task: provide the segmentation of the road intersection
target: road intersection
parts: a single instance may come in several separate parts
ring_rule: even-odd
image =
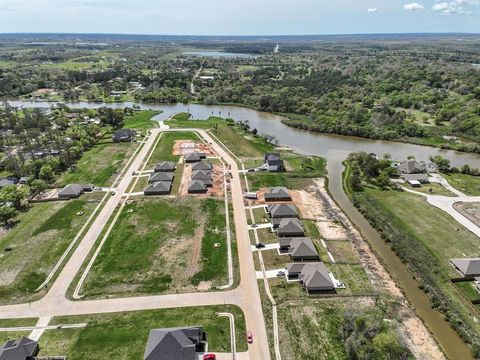
[[[32,303],[0,306],[0,319],[36,317],[43,318],[57,316],[91,314],[128,311],[233,304],[241,308],[245,316],[246,326],[254,335],[254,343],[249,345],[248,357],[255,360],[270,359],[267,334],[247,227],[247,222],[239,170],[236,162],[206,131],[197,129],[181,129],[181,131],[194,131],[210,145],[215,152],[229,165],[231,176],[231,202],[233,207],[240,272],[240,284],[234,290],[183,294],[173,294],[94,300],[84,300],[74,301],[67,299],[66,295],[68,290],[103,231],[115,210],[122,203],[136,172],[141,168],[162,132],[177,130],[161,127],[152,129],[147,139],[141,144],[137,154],[126,166],[123,176],[116,186],[116,191],[106,202],[57,277],[45,296],[41,299]]]

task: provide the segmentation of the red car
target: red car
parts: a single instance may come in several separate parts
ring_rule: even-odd
[[[249,331],[247,331],[247,341],[249,344],[253,343],[253,336],[251,332]]]
[[[203,355],[203,360],[216,360],[216,355],[212,353],[208,353]]]

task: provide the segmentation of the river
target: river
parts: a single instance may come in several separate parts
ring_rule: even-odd
[[[194,104],[155,105],[145,104],[137,104],[141,109],[163,110],[162,114],[155,116],[156,120],[164,120],[179,112],[190,112],[193,119],[206,119],[211,115],[234,118],[236,120],[248,120],[252,128],[256,128],[259,133],[264,133],[276,136],[280,144],[291,148],[300,154],[317,155],[326,158],[329,177],[329,189],[333,197],[344,211],[367,239],[373,248],[378,254],[387,268],[404,292],[417,313],[423,320],[434,335],[443,350],[449,359],[472,359],[469,349],[438,311],[431,309],[428,297],[418,288],[418,284],[412,277],[407,268],[381,238],[377,231],[371,227],[368,221],[355,208],[344,193],[342,186],[342,177],[343,167],[341,163],[350,152],[364,151],[381,156],[388,152],[394,159],[401,160],[412,154],[418,160],[428,160],[430,156],[439,155],[449,159],[454,166],[461,166],[468,163],[471,167],[480,168],[480,155],[409,144],[341,136],[312,133],[288,127],[281,123],[281,116],[271,114],[235,106],[213,106]],[[96,108],[102,106],[117,108],[131,107],[134,103],[124,103],[106,104],[80,102],[67,104],[74,108]],[[15,106],[49,108],[53,103],[39,102],[9,101],[10,105]]]

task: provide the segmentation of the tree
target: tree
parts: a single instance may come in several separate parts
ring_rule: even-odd
[[[31,182],[30,187],[32,194],[39,194],[46,190],[47,186],[46,182],[44,180],[38,179],[36,179]]]
[[[439,155],[435,155],[437,156],[431,156],[430,159],[436,166],[437,168],[440,172],[449,172],[450,170],[450,160],[446,159]]]
[[[382,170],[376,180],[379,187],[383,189],[387,188],[390,184],[390,179],[389,174],[388,172],[384,170],[383,172]]]
[[[353,191],[358,192],[363,190],[362,183],[361,175],[359,167],[355,164],[354,166],[353,164],[352,174],[350,178],[350,184]]]
[[[18,187],[14,185],[10,185],[5,187],[0,190],[0,201],[1,207],[6,207],[10,204],[16,209],[21,209],[24,205],[24,201],[27,195],[27,189],[24,187]]]
[[[44,180],[48,182],[52,181],[53,179],[53,171],[50,165],[49,165],[46,164],[41,167],[39,174],[40,179]]]
[[[11,206],[3,205],[4,206],[0,206],[0,221],[3,223],[8,224],[9,220],[10,220],[16,217],[17,213],[17,212],[15,208]]]

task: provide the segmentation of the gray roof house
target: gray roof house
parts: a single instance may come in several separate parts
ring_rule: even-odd
[[[264,162],[269,172],[280,172],[285,170],[284,162],[281,158],[279,153],[266,153],[264,157]]]
[[[144,190],[144,195],[148,196],[149,195],[166,195],[170,193],[172,185],[172,182],[168,181],[158,181],[156,182],[155,182]]]
[[[158,163],[157,163],[154,168],[154,172],[171,172],[175,171],[176,165],[174,162],[170,161],[162,161]]]
[[[184,159],[186,163],[191,163],[198,162],[202,159],[201,154],[197,152],[195,152],[185,155]]]
[[[465,258],[461,259],[450,259],[450,263],[463,277],[468,278],[474,278],[480,276],[480,258]]]
[[[0,182],[0,189],[1,189],[7,186],[13,185],[15,184],[12,180],[6,179],[1,179]]]
[[[68,199],[77,198],[82,194],[83,194],[84,190],[83,186],[79,184],[69,184],[59,191],[58,195],[59,199]]]
[[[273,204],[268,206],[267,210],[271,217],[274,218],[294,218],[298,217],[298,214],[294,205],[292,204]]]
[[[398,172],[401,174],[416,174],[428,172],[435,172],[436,170],[436,166],[432,163],[427,163],[423,161],[418,162],[415,160],[411,159],[400,163],[397,168]]]
[[[207,187],[205,183],[203,181],[199,180],[192,180],[189,184],[188,189],[188,193],[192,194],[199,193],[206,193],[207,191]]]
[[[149,178],[148,182],[151,183],[155,182],[162,181],[172,182],[174,178],[174,174],[171,172],[154,172]]]
[[[4,345],[0,345],[0,360],[30,360],[37,356],[40,349],[37,341],[32,340],[26,337],[22,337],[21,339],[17,340],[8,340]]]
[[[317,251],[315,246],[312,241],[309,237],[287,237],[283,238],[279,238],[280,251],[287,251],[289,254],[292,260],[296,261],[315,260],[320,260],[320,257]]]
[[[317,262],[313,263],[303,263],[301,264],[295,263],[287,265],[287,274],[290,279],[298,278],[307,292],[312,293],[326,291],[333,291],[335,287],[328,270],[323,262]]]
[[[399,177],[405,181],[409,182],[412,181],[417,181],[423,184],[429,183],[429,179],[427,174],[423,173],[419,174],[403,174]]]
[[[192,174],[191,179],[194,180],[200,180],[204,182],[207,186],[213,186],[213,178],[211,172],[203,170],[195,170],[197,171],[193,171]]]
[[[198,355],[195,353],[201,353],[205,351],[207,342],[206,339],[207,335],[202,326],[192,326],[194,327],[178,328],[152,329],[150,332],[144,355],[144,360],[194,360],[198,359]]]
[[[265,201],[290,201],[292,200],[286,187],[273,187],[275,188],[271,188],[269,192],[265,193]]]
[[[132,142],[136,135],[135,131],[131,129],[120,129],[113,134],[112,139],[115,142]]]
[[[192,171],[201,170],[205,171],[209,171],[213,169],[213,165],[209,162],[205,161],[200,161],[192,165]]]
[[[276,229],[278,237],[304,237],[305,235],[303,226],[300,220],[293,218],[283,218],[280,222],[278,228]]]

